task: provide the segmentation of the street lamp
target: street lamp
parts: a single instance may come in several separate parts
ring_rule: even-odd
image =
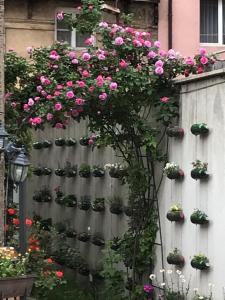
[[[24,148],[22,148],[16,157],[10,161],[10,176],[13,182],[17,185],[18,185],[23,182],[26,178],[27,177],[28,169],[30,164]]]
[[[6,131],[2,122],[0,122],[0,152],[1,152],[5,149],[7,142],[9,134]]]

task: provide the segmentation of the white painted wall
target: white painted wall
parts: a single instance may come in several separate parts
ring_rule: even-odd
[[[186,262],[182,271],[188,281],[191,276],[191,290],[197,286],[202,293],[207,293],[209,283],[215,284],[214,291],[214,299],[219,300],[224,299],[222,287],[225,286],[225,176],[225,87],[224,70],[222,71],[214,71],[202,76],[197,76],[192,82],[190,79],[182,80],[180,100],[180,117],[179,126],[185,130],[185,134],[182,140],[170,138],[169,149],[169,160],[178,163],[185,174],[184,180],[179,182],[165,178],[161,189],[160,202],[161,218],[163,231],[164,251],[165,261],[168,253],[176,247],[181,250]],[[191,178],[190,173],[192,167],[191,163],[197,159],[199,159],[204,162],[208,162],[208,170],[211,178],[207,181],[196,181]],[[185,221],[182,225],[169,222],[166,218],[166,213],[174,203],[181,203],[185,216]],[[192,256],[201,252],[209,258],[211,266],[210,271],[199,271],[192,268],[190,264]],[[210,223],[208,227],[201,227],[190,222],[190,216],[196,207],[209,215]],[[205,137],[195,136],[190,132],[190,128],[193,123],[200,123],[202,122],[207,123],[210,130],[209,136]],[[166,269],[177,269],[170,266],[166,264]],[[156,268],[160,268],[160,260]]]

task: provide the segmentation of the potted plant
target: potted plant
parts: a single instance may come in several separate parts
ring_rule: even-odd
[[[175,179],[182,179],[184,176],[184,172],[182,171],[178,165],[172,162],[173,163],[167,163],[164,169],[164,173],[168,178],[172,180]]]
[[[83,146],[89,146],[89,137],[87,136],[83,136],[85,137],[81,137],[79,141],[80,145]]]
[[[207,124],[203,123],[196,123],[198,124],[194,124],[191,126],[191,130],[192,134],[197,135],[195,136],[200,135],[204,135],[208,134],[209,130],[207,126]]]
[[[182,208],[181,209],[180,205],[173,205],[167,213],[167,219],[171,221],[172,222],[180,222],[184,221],[184,216]]]
[[[191,214],[190,219],[193,224],[200,224],[198,225],[208,224],[209,222],[208,216],[203,212],[198,209],[197,209]]]
[[[127,175],[127,170],[122,164],[116,163],[114,164],[107,164],[103,167],[106,169],[109,169],[109,173],[110,177],[120,179]]]
[[[72,166],[70,162],[67,162],[65,167],[64,169],[66,173],[66,174],[65,176],[69,178],[71,178],[76,177],[77,173],[77,165]]]
[[[77,232],[72,228],[68,228],[66,231],[66,236],[69,238],[76,238],[77,234]]]
[[[170,126],[169,128],[168,126],[166,133],[169,137],[182,138],[183,138],[184,134],[184,129],[177,126]]]
[[[122,201],[120,197],[114,197],[110,202],[110,211],[112,214],[116,214],[119,215],[123,213],[123,210]]]
[[[43,148],[43,143],[39,141],[38,142],[34,142],[33,144],[33,148],[39,150]]]
[[[199,255],[195,255],[191,261],[191,266],[196,269],[202,270],[206,270],[210,268],[209,260],[206,256],[202,254],[197,254]]]
[[[55,175],[60,177],[64,177],[66,174],[66,173],[65,169],[60,168],[56,168],[58,169],[55,169]]]
[[[35,167],[34,169],[33,167],[32,173],[37,176],[42,176],[43,174],[43,168],[41,167]]]
[[[44,167],[43,170],[43,175],[48,176],[52,174],[52,169],[50,168]]]
[[[1,262],[0,267],[0,294],[2,299],[9,298],[28,296],[30,295],[32,288],[34,283],[35,277],[34,275],[27,275],[26,272],[27,272],[26,267],[28,263],[28,257],[23,257],[16,252],[13,247],[0,247],[0,258]]]
[[[35,192],[33,196],[33,200],[37,202],[51,202],[52,200],[52,196],[50,190],[47,188],[43,188],[45,189]]]
[[[66,146],[71,147],[76,145],[76,140],[72,138],[68,138],[65,143]]]
[[[92,244],[96,245],[97,246],[103,246],[105,245],[105,241],[104,238],[102,238],[100,234],[96,234],[92,236],[91,240]]]
[[[105,173],[105,172],[104,168],[101,167],[97,165],[94,165],[92,169],[92,175],[95,177],[104,177]]]
[[[185,261],[183,256],[181,255],[179,250],[176,247],[172,252],[171,251],[167,257],[167,261],[169,265],[170,264],[175,265],[181,267],[183,266]]]
[[[84,163],[80,166],[79,171],[79,176],[83,178],[89,178],[91,175],[91,167],[87,164]]]
[[[88,196],[84,195],[86,196],[81,196],[80,200],[78,204],[79,209],[87,211],[91,206],[91,200],[90,196]]]
[[[86,242],[90,240],[90,234],[85,232],[81,232],[83,233],[79,233],[77,238],[79,241]]]
[[[54,190],[56,191],[56,195],[55,202],[60,205],[63,205],[64,194],[63,193],[60,188],[61,187],[58,187]]]
[[[199,179],[207,179],[209,176],[209,174],[207,174],[207,168],[208,164],[206,163],[201,162],[200,160],[196,160],[195,162],[192,162],[193,168],[191,171],[191,177],[196,180]]]
[[[77,197],[75,195],[71,194],[69,195],[68,195],[64,197],[63,198],[62,203],[63,201],[63,205],[65,205],[67,207],[75,207],[77,204]]]
[[[52,142],[48,140],[44,140],[42,143],[43,148],[48,148],[52,147]]]
[[[56,139],[55,140],[55,145],[61,147],[66,145],[66,142],[64,138],[58,138]]]
[[[92,210],[96,212],[101,212],[105,211],[105,198],[95,198],[95,199],[92,204]]]
[[[90,271],[86,263],[82,262],[81,261],[78,268],[78,272],[80,275],[87,276],[89,275]]]

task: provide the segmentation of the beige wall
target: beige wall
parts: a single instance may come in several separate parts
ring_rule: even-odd
[[[35,47],[51,45],[54,41],[55,35],[55,14],[58,8],[69,8],[67,7],[75,8],[79,3],[79,1],[69,0],[41,0],[37,1],[19,0],[7,0],[5,5],[6,9],[5,17],[6,19],[6,50],[13,49],[23,56],[27,56],[26,49],[29,45]],[[154,12],[152,6],[148,3],[143,4],[137,3],[133,3],[130,7],[131,12],[133,12],[135,16],[135,21],[136,27],[145,30],[149,30],[153,32],[153,37],[157,36],[157,28],[153,23],[153,16]],[[103,18],[111,22],[117,21],[115,15],[103,14]],[[115,1],[109,1],[112,5]]]

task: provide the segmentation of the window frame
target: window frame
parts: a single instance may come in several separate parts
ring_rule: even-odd
[[[223,44],[223,0],[217,0],[218,2],[218,43],[200,43],[201,46],[207,46],[212,47],[225,46],[225,41]],[[201,9],[200,11],[200,20],[201,18]],[[200,36],[199,34],[199,38],[200,40]],[[200,33],[201,35],[201,30]]]
[[[77,9],[73,8],[66,7],[68,8],[62,7],[60,7],[56,9],[55,14],[55,30],[54,37],[55,41],[59,41],[57,39],[58,25],[57,27],[58,22],[57,17],[57,12],[63,11],[65,13],[72,14],[72,16],[79,14],[79,11]],[[76,35],[77,33],[76,28],[72,28],[74,29],[71,32],[71,43],[70,47],[71,47],[79,51],[85,50],[86,49],[85,45],[84,47],[78,47],[76,44]],[[66,30],[60,30],[59,28],[59,31],[68,31]]]

